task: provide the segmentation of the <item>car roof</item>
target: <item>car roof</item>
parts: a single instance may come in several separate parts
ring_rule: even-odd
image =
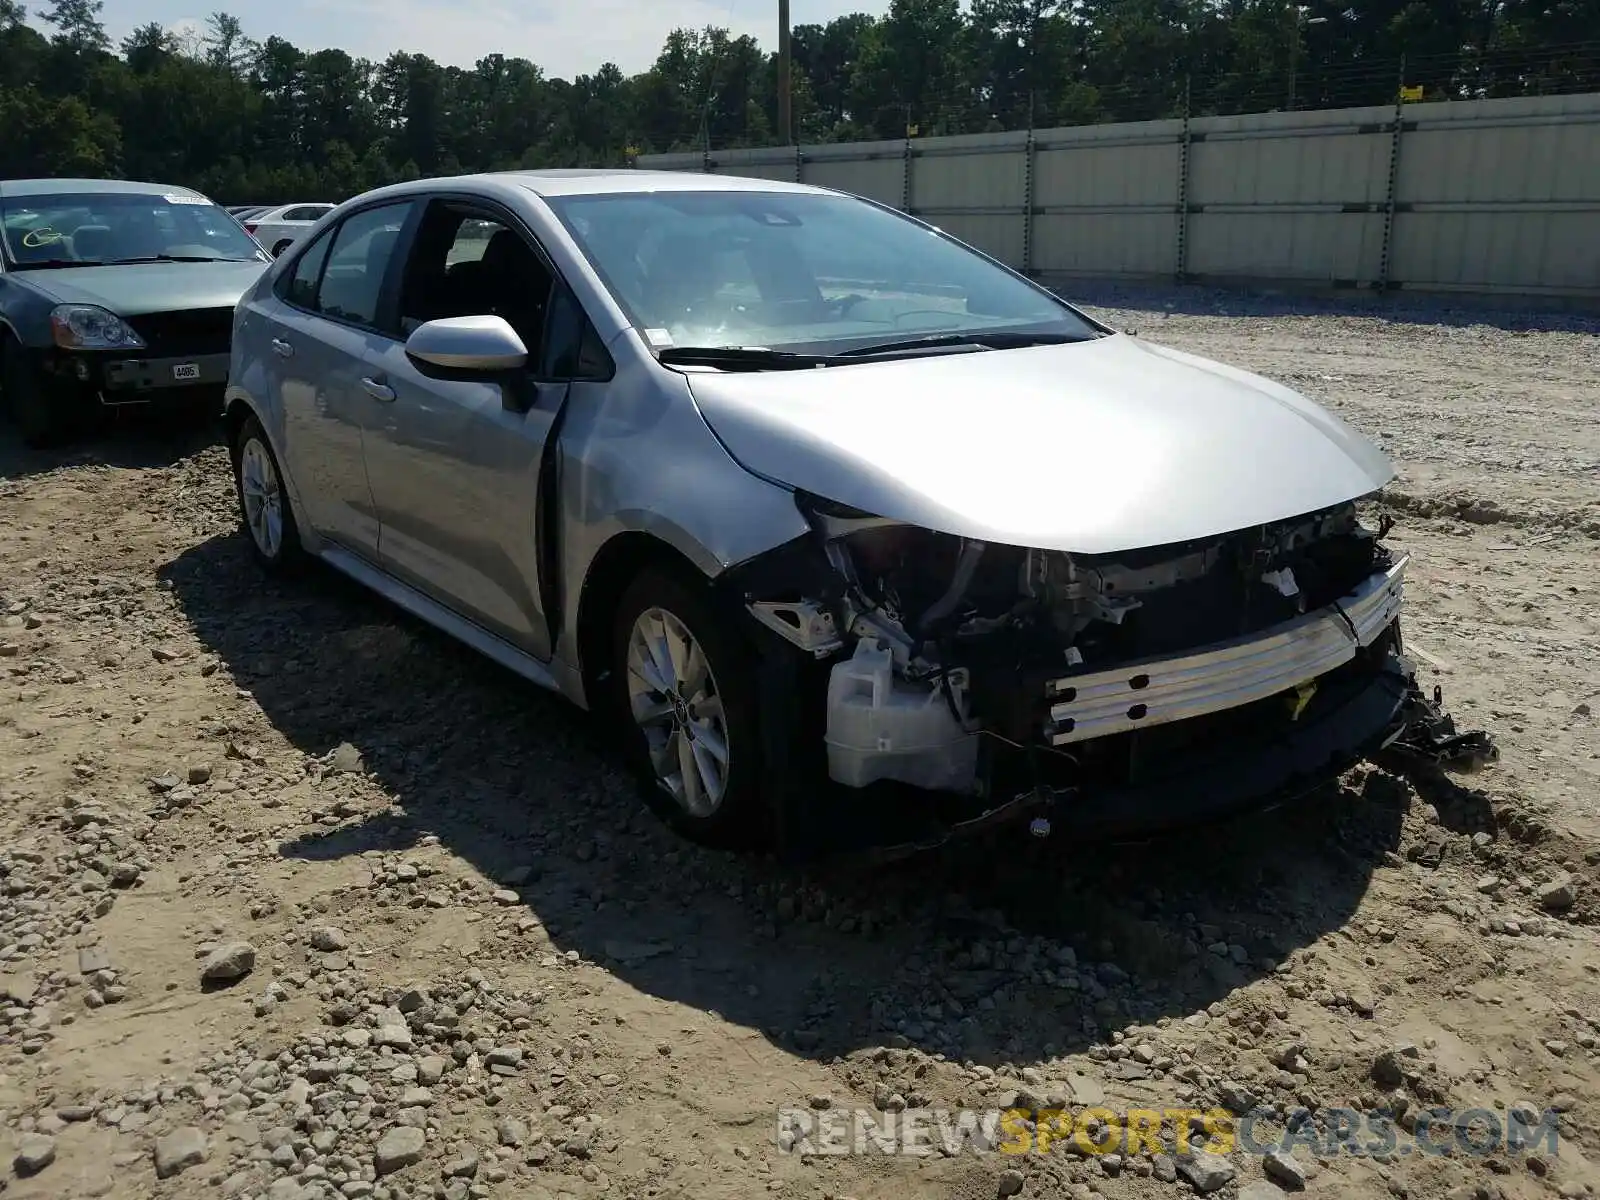
[[[593,170],[571,169],[501,172],[498,176],[543,196],[577,195],[655,191],[759,191],[804,193],[819,192],[823,189],[782,181],[698,172],[627,169]]]
[[[97,179],[50,178],[44,179],[0,180],[0,198],[17,199],[45,195],[72,194],[178,195],[210,201],[206,197],[187,187],[149,182]]]
[[[557,169],[497,172],[457,176],[419,179],[378,189],[385,195],[396,196],[451,187],[500,189],[506,186],[519,187],[540,196],[546,197],[676,191],[766,192],[832,194],[826,189],[775,180],[694,172],[657,171],[626,169]]]

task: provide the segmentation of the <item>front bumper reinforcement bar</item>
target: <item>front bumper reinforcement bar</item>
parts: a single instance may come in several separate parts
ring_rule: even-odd
[[[937,830],[923,830],[907,838],[864,852],[868,861],[896,860],[1004,827],[1025,828],[1038,839],[1060,834],[1112,840],[1143,839],[1166,830],[1251,809],[1266,810],[1306,796],[1358,762],[1389,751],[1444,767],[1470,770],[1498,758],[1498,751],[1487,732],[1460,732],[1443,708],[1440,688],[1425,695],[1404,661],[1395,657],[1390,668],[1366,685],[1330,718],[1300,732],[1291,744],[1282,744],[1211,771],[1198,771],[1182,785],[1086,794],[1076,788],[1039,786]]]
[[[1346,664],[1381,635],[1397,617],[1402,603],[1403,579],[1410,557],[1402,557],[1386,570],[1370,576],[1338,602],[1257,633],[1219,643],[1186,655],[1121,664],[1111,669],[1060,677],[1046,685],[1052,702],[1045,734],[1051,743],[1058,746],[1197,717],[1242,706],[1295,688]]]

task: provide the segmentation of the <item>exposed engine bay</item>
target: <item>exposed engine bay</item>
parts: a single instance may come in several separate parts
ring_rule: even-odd
[[[889,521],[809,497],[803,503],[830,567],[829,587],[797,600],[752,602],[750,613],[799,647],[830,663],[825,740],[830,778],[852,788],[889,780],[930,790],[996,797],[1028,790],[1128,784],[1172,764],[1189,747],[1270,734],[1318,711],[1319,692],[1351,694],[1377,671],[1402,671],[1398,618],[1405,561],[1382,544],[1390,523],[1368,528],[1351,502],[1298,518],[1196,542],[1104,556],[1084,556],[975,541]]]

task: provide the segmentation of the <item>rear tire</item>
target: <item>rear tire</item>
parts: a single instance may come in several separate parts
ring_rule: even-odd
[[[79,423],[78,399],[54,381],[44,377],[17,343],[8,336],[0,346],[0,392],[4,405],[27,445],[36,449],[46,449],[60,445],[76,431]]]
[[[611,639],[611,704],[622,733],[624,748],[650,807],[671,825],[694,841],[726,847],[749,845],[758,835],[760,826],[761,735],[756,677],[751,652],[727,617],[719,615],[704,592],[663,571],[648,568],[626,590],[616,610]]]
[[[237,494],[240,506],[242,530],[259,565],[273,574],[291,574],[303,566],[306,557],[278,462],[263,428],[256,417],[250,416],[242,422],[231,448]]]
[[[291,239],[282,239],[272,248],[271,253],[274,258],[280,257],[293,244]]]

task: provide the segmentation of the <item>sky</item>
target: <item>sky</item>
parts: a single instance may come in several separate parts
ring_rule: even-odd
[[[749,33],[770,49],[776,46],[776,0],[521,0],[275,0],[268,4],[227,6],[241,19],[246,35],[261,41],[275,34],[306,50],[339,47],[355,56],[378,60],[397,50],[425,53],[443,64],[468,66],[490,52],[530,59],[552,77],[570,78],[592,72],[609,59],[629,75],[649,68],[669,31],[678,27],[723,26],[737,35]],[[105,0],[102,17],[114,44],[136,27],[154,20],[173,30],[202,29],[212,6],[190,0]],[[822,23],[850,11],[884,12],[888,0],[791,0],[792,24]],[[26,5],[34,15],[47,7],[47,0],[34,0]]]

